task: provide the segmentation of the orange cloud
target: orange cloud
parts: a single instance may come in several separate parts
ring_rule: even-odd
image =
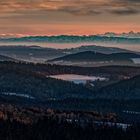
[[[9,33],[21,35],[24,34],[82,34],[86,34],[101,33],[110,31],[121,32],[127,32],[131,30],[140,31],[140,0],[0,0],[0,34],[5,34]]]
[[[139,0],[134,0],[133,2],[129,0],[6,0],[2,1],[4,0],[0,1],[0,11],[3,12],[20,12],[33,10],[42,11],[60,11],[67,12],[72,14],[81,15],[96,14],[109,11],[106,9],[111,9],[110,12],[112,11],[112,14],[115,13],[116,9],[119,9],[121,14],[125,14],[127,13],[126,10],[130,15],[132,11],[132,14],[135,14],[140,12],[140,5]],[[115,8],[115,10],[113,13],[113,8]],[[130,10],[128,11],[129,8],[133,10]],[[135,11],[137,12],[134,12]],[[118,13],[119,15],[119,12]]]

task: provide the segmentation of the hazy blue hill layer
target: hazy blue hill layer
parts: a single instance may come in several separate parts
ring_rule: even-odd
[[[66,54],[61,50],[49,48],[45,48],[38,46],[24,46],[20,45],[18,46],[10,45],[8,46],[0,46],[0,53],[10,57],[15,58],[20,60],[24,60],[33,61],[37,59],[41,61],[41,59],[45,59],[45,60],[49,58],[53,58],[61,56],[63,56]]]
[[[99,36],[95,35],[87,36],[70,36],[63,35],[59,36],[31,36],[27,37],[15,38],[0,38],[1,43],[2,41],[7,42],[85,42],[98,41],[107,42],[105,41],[120,43],[126,43],[126,42],[131,44],[132,43],[140,43],[140,38],[135,38],[119,37],[115,37]]]
[[[100,53],[108,54],[117,53],[128,52],[126,53],[131,52],[133,52],[125,49],[113,47],[108,47],[93,45],[84,45],[76,48],[65,49],[65,52],[70,52],[68,53],[72,52],[70,53],[75,53],[87,51],[94,51]]]
[[[50,63],[52,61],[109,61],[113,60],[111,61],[116,60],[114,61],[121,60],[131,60],[133,58],[140,58],[140,55],[133,53],[120,53],[106,54],[90,51],[84,51],[86,52],[82,52],[74,54],[67,55],[63,57],[58,58],[51,60],[50,59]]]
[[[131,51],[123,49],[116,48],[112,48],[100,46],[93,45],[89,46],[82,46],[77,48],[61,49],[48,48],[37,46],[30,46],[17,45],[2,46],[4,45],[0,46],[0,54],[7,56],[8,56],[15,59],[27,61],[34,62],[44,62],[49,59],[52,59],[64,56],[68,54],[72,54],[81,52],[86,51],[95,51],[99,53],[111,54],[112,53],[120,53],[124,52],[127,53]]]

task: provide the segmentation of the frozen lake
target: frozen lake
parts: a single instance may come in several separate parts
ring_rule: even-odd
[[[87,82],[85,81],[97,81],[95,80],[106,81],[107,79],[108,78],[93,76],[87,76],[83,75],[69,74],[64,74],[60,75],[50,75],[49,77],[57,79],[61,79],[62,80],[74,82],[74,83],[79,84],[81,83],[84,84]]]

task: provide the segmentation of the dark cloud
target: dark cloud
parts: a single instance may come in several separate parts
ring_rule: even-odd
[[[130,8],[125,8],[121,9],[123,8],[119,9],[120,8],[108,11],[112,14],[121,15],[130,15],[139,14],[140,12],[139,10]]]
[[[126,2],[130,2],[134,3],[135,2],[140,3],[140,0],[117,0],[120,1]]]
[[[101,14],[101,11],[98,10],[94,8],[86,6],[87,7],[82,6],[78,7],[66,6],[62,7],[58,10],[65,12],[75,15],[82,15],[80,16],[85,15],[94,15]]]
[[[70,13],[70,14],[83,16],[92,15],[97,15],[103,13],[107,13],[109,10],[109,13],[119,15],[130,15],[139,14],[140,4],[140,0],[0,0],[0,13],[16,13],[25,12],[26,15],[26,11],[46,11],[44,12],[50,11],[54,11]]]

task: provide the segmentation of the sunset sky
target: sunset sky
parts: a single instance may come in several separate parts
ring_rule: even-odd
[[[16,35],[20,36],[25,35],[52,35],[69,34],[67,35],[73,34],[79,35],[98,34],[106,32],[114,32],[118,33],[131,31],[140,32],[140,0],[0,0],[0,34],[4,36],[4,35],[8,36]]]

